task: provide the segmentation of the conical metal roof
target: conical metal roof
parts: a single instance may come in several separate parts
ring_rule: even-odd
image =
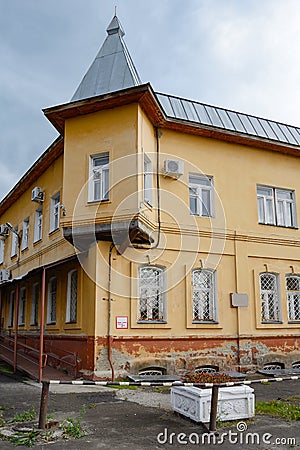
[[[72,101],[80,100],[124,89],[142,84],[139,76],[123,39],[124,33],[123,29],[116,15],[115,15],[106,30],[108,34],[96,57],[81,82],[71,100]]]

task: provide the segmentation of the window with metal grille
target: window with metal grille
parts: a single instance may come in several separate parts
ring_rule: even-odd
[[[212,322],[217,320],[216,313],[216,275],[214,271],[205,269],[194,269],[192,272],[192,290],[193,312],[193,321]]]
[[[38,312],[39,292],[39,283],[34,283],[32,289],[31,308],[31,317],[30,324],[33,325],[37,325],[38,323]]]
[[[13,326],[14,322],[14,317],[15,299],[15,292],[14,290],[10,292],[9,303],[8,321],[8,326],[11,327]]]
[[[287,275],[286,278],[287,301],[288,305],[288,320],[293,321],[300,321],[300,275]]]
[[[165,374],[165,369],[161,368],[151,367],[150,368],[146,368],[139,371],[139,376],[161,376]]]
[[[69,272],[68,277],[67,298],[66,318],[66,322],[68,323],[72,323],[76,322],[77,318],[77,295],[78,275],[77,270],[73,270]]]
[[[18,321],[20,326],[25,325],[26,311],[26,288],[24,287],[23,286],[20,290],[19,312],[19,316]]]
[[[280,304],[278,282],[278,277],[276,274],[268,273],[260,273],[260,286],[261,304],[261,308],[262,322],[269,322],[280,321]]]
[[[54,277],[49,280],[48,285],[48,290],[47,311],[47,324],[55,324],[56,322],[56,307],[57,287],[57,279]]]
[[[190,207],[190,211],[192,215],[198,215],[204,217],[213,217],[213,178],[198,174],[189,174],[189,189]]]
[[[90,157],[90,162],[89,185],[89,201],[97,201],[108,200],[109,196],[109,155],[107,152],[98,155],[94,155]]]
[[[300,371],[300,361],[297,361],[292,363],[292,367],[293,369],[297,369],[298,370],[299,369]]]
[[[279,362],[272,362],[264,365],[263,369],[266,370],[271,371],[276,370],[280,370],[284,369],[284,364]]]
[[[139,268],[139,290],[138,313],[137,321],[166,321],[165,294],[165,268],[156,266],[144,266]]]
[[[201,366],[197,368],[194,371],[195,374],[202,373],[209,373],[213,374],[218,372],[219,370],[218,366]]]
[[[276,188],[263,186],[257,186],[258,217],[259,223],[287,227],[296,227],[297,225],[296,219],[295,198],[294,191],[290,190]]]

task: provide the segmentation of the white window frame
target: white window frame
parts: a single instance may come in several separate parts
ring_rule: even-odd
[[[298,322],[300,322],[300,275],[294,274],[290,274],[286,275],[286,291],[287,299],[288,319],[289,321]],[[288,289],[288,279],[292,279],[296,281],[298,285],[298,289],[294,289],[292,290]]]
[[[56,324],[56,320],[57,296],[57,278],[55,277],[51,277],[48,282],[48,286],[47,305],[47,325],[51,325]]]
[[[14,317],[15,299],[15,290],[13,290],[10,292],[9,303],[8,321],[8,327],[13,327],[14,323]]]
[[[31,326],[35,326],[38,325],[38,308],[40,292],[40,286],[38,282],[37,282],[33,284],[32,289],[31,308],[31,315],[30,324]]]
[[[35,243],[41,240],[42,240],[43,228],[43,210],[41,205],[35,212],[34,232],[34,241]]]
[[[260,293],[261,305],[261,317],[262,323],[275,323],[281,321],[281,302],[280,293],[279,278],[278,274],[267,272],[263,272],[259,274]],[[274,284],[274,289],[262,289],[262,277],[268,277],[273,280]],[[275,307],[270,308],[271,300],[274,303]],[[274,300],[272,300],[272,296],[274,296]]]
[[[75,270],[71,270],[68,274],[67,294],[66,315],[66,323],[76,323],[77,321],[77,317],[78,295],[78,273],[77,269],[73,269]],[[73,296],[73,285],[75,274],[76,276],[76,296]],[[73,316],[72,318],[72,312],[74,305],[75,303],[75,317]]]
[[[217,303],[217,283],[216,272],[210,269],[195,268],[192,272],[192,303],[193,319],[193,323],[208,323],[217,322],[218,318]],[[211,286],[197,286],[196,282],[202,274],[207,278],[209,277],[210,282]],[[198,315],[195,314],[196,306],[197,306]],[[206,303],[203,302],[206,297]]]
[[[153,198],[153,167],[152,162],[149,157],[145,154],[144,155],[144,201],[150,205],[151,206],[152,206]]]
[[[18,226],[14,227],[15,232],[13,231],[11,231],[11,258],[17,255],[19,243],[18,230]]]
[[[88,197],[89,202],[104,201],[109,200],[109,152],[93,155],[90,156],[89,172],[89,176]]]
[[[214,193],[213,177],[200,174],[189,173],[189,191],[190,213],[193,215],[204,217],[214,217],[214,198],[213,191]],[[204,202],[205,196],[206,200]]]
[[[21,287],[20,290],[19,308],[18,315],[18,322],[19,326],[23,326],[25,325],[26,317],[26,287]]]
[[[154,323],[161,322],[165,323],[167,319],[166,308],[166,271],[165,267],[154,265],[144,265],[139,267],[138,274],[138,299],[137,318],[138,322]],[[152,271],[154,276],[153,282],[151,287],[151,277],[146,277],[144,282],[143,280],[143,274],[148,272]]]
[[[3,264],[4,260],[5,250],[5,241],[4,239],[0,239],[0,264]]]
[[[258,220],[260,224],[264,224],[292,228],[297,228],[296,210],[295,195],[295,191],[287,189],[284,189],[261,185],[257,185]],[[291,198],[285,198],[288,193]]]
[[[58,229],[59,229],[60,221],[60,192],[57,192],[50,200],[50,233]]]
[[[22,230],[22,235],[21,250],[26,250],[24,249],[28,248],[29,240],[29,217],[23,221]]]

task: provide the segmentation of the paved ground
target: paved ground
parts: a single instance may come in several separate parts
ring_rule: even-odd
[[[210,445],[206,434],[204,444],[201,441],[203,434],[208,432],[203,425],[195,423],[175,414],[170,410],[169,393],[159,393],[144,387],[135,391],[83,386],[79,387],[65,386],[51,386],[48,412],[54,414],[55,418],[61,421],[68,416],[77,418],[82,410],[82,406],[86,404],[86,411],[81,422],[89,434],[79,440],[61,440],[53,443],[36,445],[37,449],[69,449],[76,450],[119,449],[142,450],[147,449],[175,449],[216,448],[220,447],[225,450],[238,448],[271,450],[278,449],[300,448],[300,422],[287,422],[283,420],[258,415],[252,420],[247,422],[247,430],[238,432],[235,424],[228,427],[221,426],[218,430],[218,434],[210,436]],[[21,376],[15,379],[0,373],[0,406],[5,420],[18,412],[28,411],[33,405],[37,411],[39,410],[41,386],[34,382],[26,382]],[[256,400],[268,400],[282,398],[296,398],[300,401],[300,381],[288,381],[265,385],[255,384]],[[0,441],[0,450],[7,450],[16,448],[13,444],[7,441]],[[292,445],[287,443],[287,438],[296,438],[296,444]],[[251,444],[252,433],[256,433],[255,442],[259,439],[260,443]],[[250,439],[248,444],[245,439]]]

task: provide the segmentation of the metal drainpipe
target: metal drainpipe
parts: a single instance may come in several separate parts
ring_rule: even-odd
[[[17,350],[18,332],[18,328],[19,308],[19,284],[17,283],[16,289],[15,316],[15,327],[14,346],[14,372],[16,372],[17,368]]]
[[[107,338],[107,342],[108,360],[110,365],[111,371],[111,380],[114,381],[114,368],[112,358],[112,349],[113,339],[111,335],[111,301],[112,303],[111,294],[111,288],[112,266],[112,252],[115,245],[113,242],[110,246],[109,253],[109,264],[108,285],[108,317]]]
[[[39,379],[40,383],[42,381],[43,373],[43,362],[44,342],[44,326],[45,320],[44,316],[45,306],[45,298],[46,292],[45,294],[46,282],[46,269],[47,268],[43,267],[42,280],[42,295],[41,302],[40,323],[40,338],[39,359]]]

